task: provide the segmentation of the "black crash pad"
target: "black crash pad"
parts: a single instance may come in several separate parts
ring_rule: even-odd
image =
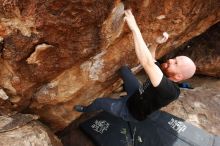
[[[124,121],[120,118],[118,118],[106,112],[102,112],[96,116],[88,120],[80,125],[81,129],[92,139],[97,146],[219,146],[220,141],[220,137],[215,136],[208,133],[202,129],[196,127],[188,123],[183,120],[168,113],[160,111],[157,111],[152,114],[145,120],[141,122],[133,123],[135,122],[128,122]]]

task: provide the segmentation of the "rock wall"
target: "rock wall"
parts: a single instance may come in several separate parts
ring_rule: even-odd
[[[155,1],[151,0],[101,0],[97,1],[93,0],[78,0],[74,1],[70,0],[60,1],[53,0],[49,1],[43,0],[0,0],[0,49],[1,53],[0,66],[0,110],[3,115],[15,111],[20,111],[31,112],[37,114],[54,130],[59,130],[67,126],[70,122],[78,117],[79,113],[72,111],[72,107],[76,104],[87,104],[94,99],[101,96],[107,95],[119,85],[117,70],[124,64],[128,64],[131,68],[138,64],[134,51],[132,36],[128,28],[124,23],[123,18],[123,10],[131,7],[142,32],[144,38],[149,45],[155,45],[155,39],[165,31],[170,34],[170,40],[165,44],[158,47],[157,58],[159,58],[184,42],[195,36],[205,31],[206,29],[220,20],[219,4],[219,0],[212,0],[208,1],[202,0],[159,0]]]
[[[62,144],[60,140],[47,128],[42,124],[40,122],[36,121],[37,117],[37,116],[30,115],[26,114],[27,115],[21,114],[15,114],[10,117],[6,116],[0,116],[0,145],[3,146],[28,146],[32,145],[37,146],[62,146]]]

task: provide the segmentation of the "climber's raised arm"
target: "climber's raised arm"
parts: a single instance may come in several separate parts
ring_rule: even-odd
[[[137,57],[139,60],[144,69],[148,75],[154,87],[158,86],[163,76],[163,74],[159,67],[155,64],[155,60],[156,61],[152,55],[145,42],[138,27],[134,17],[131,11],[132,10],[126,10],[125,13],[125,20],[127,23],[132,32],[135,45],[135,50]]]

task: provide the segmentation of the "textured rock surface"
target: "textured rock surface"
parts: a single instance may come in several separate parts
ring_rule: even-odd
[[[151,45],[155,44],[155,40],[162,32],[167,31],[170,35],[170,40],[165,44],[160,46],[156,57],[160,57],[194,36],[198,35],[220,20],[219,4],[219,0],[212,0],[207,2],[206,0],[160,0],[156,1],[142,0],[124,0],[123,3],[119,0],[102,0],[98,1],[92,0],[71,1],[73,0],[57,1],[53,0],[49,1],[43,0],[0,0],[0,45],[1,56],[0,63],[0,87],[8,97],[5,96],[0,99],[0,109],[8,109],[0,112],[7,114],[14,110],[21,111],[28,110],[40,115],[41,119],[48,123],[49,126],[55,130],[62,129],[79,116],[79,113],[73,112],[72,107],[76,104],[87,104],[96,97],[107,95],[117,86],[118,82],[115,81],[118,79],[116,72],[122,64],[128,64],[133,67],[137,64],[131,33],[124,24],[122,19],[124,8],[131,7],[146,41]]]
[[[62,146],[62,143],[58,139],[52,132],[39,122],[36,121],[37,117],[36,116],[28,115],[17,114],[10,117],[2,116],[0,116],[0,145],[3,146],[31,146],[29,145],[38,146]]]

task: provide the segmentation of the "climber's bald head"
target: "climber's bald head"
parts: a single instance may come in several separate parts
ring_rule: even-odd
[[[167,60],[166,62],[162,64],[162,69],[166,76],[173,81],[177,82],[191,78],[194,74],[196,70],[196,67],[194,63],[189,57],[185,56],[178,56],[172,59]]]

